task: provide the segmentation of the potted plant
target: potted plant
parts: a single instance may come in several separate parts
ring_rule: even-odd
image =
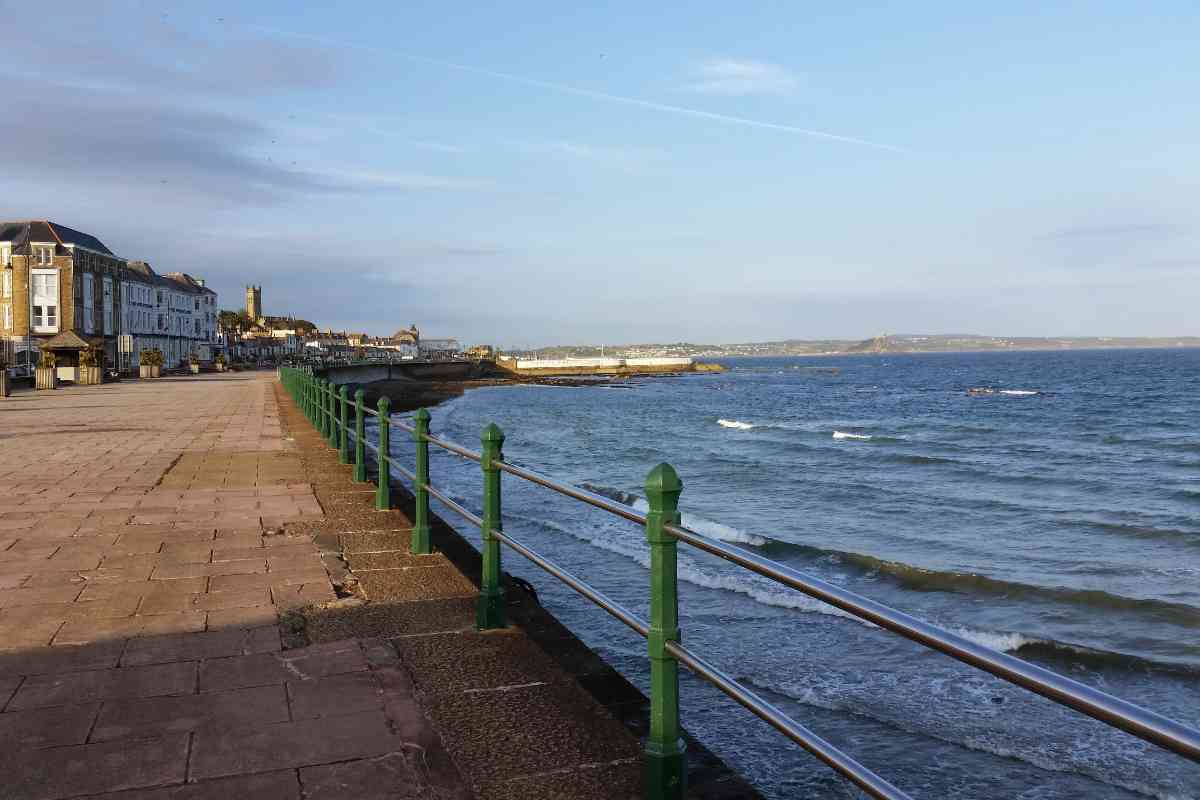
[[[200,363],[199,356],[194,352],[189,355],[188,362],[189,369],[192,374],[200,374]]]
[[[223,353],[220,353],[215,357],[214,364],[218,372],[222,372],[226,371],[226,365],[227,367],[226,359]]]
[[[151,348],[140,351],[139,359],[139,373],[141,378],[158,378],[161,374],[161,367],[163,363],[163,356],[160,350]]]
[[[79,355],[79,384],[84,385],[98,385],[102,383],[103,371],[102,366],[103,352],[93,347],[81,351]]]
[[[49,390],[56,389],[58,384],[57,371],[57,363],[55,354],[50,351],[42,351],[41,357],[38,365],[35,371],[35,385],[37,389],[44,389]]]
[[[11,393],[10,382],[10,377],[8,371],[8,364],[4,358],[0,356],[0,398],[4,398],[9,397]]]

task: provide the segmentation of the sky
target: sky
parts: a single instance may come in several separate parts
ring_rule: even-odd
[[[1039,336],[1200,335],[1200,102],[1200,5],[1189,2],[969,3],[561,3],[274,3],[0,2],[7,36],[0,53],[6,111],[0,129],[0,219],[46,218],[95,234],[119,255],[205,278],[229,309],[242,305],[246,283],[262,284],[265,313],[299,315],[323,326],[384,334],[416,322],[425,336],[517,347],[562,343],[737,342],[803,338],[863,338],[887,332]]]

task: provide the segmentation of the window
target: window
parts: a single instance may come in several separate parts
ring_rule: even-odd
[[[199,311],[200,309],[200,299],[196,297],[195,302],[195,306],[194,310]]]
[[[10,298],[12,295],[12,271],[8,269],[3,270],[2,287],[2,291],[0,294],[5,298]]]
[[[0,266],[6,267],[11,266],[11,245],[7,243],[0,245]]]
[[[38,333],[57,333],[58,327],[59,280],[58,270],[32,270],[33,287],[32,296],[34,331]]]
[[[94,332],[94,276],[90,273],[86,273],[82,276],[83,306],[83,315],[84,331],[90,334]]]
[[[111,277],[105,277],[103,280],[103,331],[104,335],[108,336],[113,334],[113,315],[114,311],[113,296],[113,282]]]
[[[54,245],[33,245],[33,251],[35,264],[44,266],[48,266],[53,264]]]
[[[5,329],[12,329],[12,307],[6,303],[3,308],[3,324]]]

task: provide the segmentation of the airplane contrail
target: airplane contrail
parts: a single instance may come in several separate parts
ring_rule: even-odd
[[[278,35],[306,39],[337,47],[350,47],[392,55],[408,60],[548,90],[670,113],[749,127],[772,130],[858,145],[899,153],[910,152],[901,147],[829,132],[717,113],[697,109],[654,102],[632,97],[617,95],[519,75],[410,53],[393,49],[355,43],[350,44],[322,37],[253,25],[256,30]]]

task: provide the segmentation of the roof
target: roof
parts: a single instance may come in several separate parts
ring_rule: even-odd
[[[28,221],[6,222],[0,223],[0,241],[10,241],[16,244],[26,244],[30,242],[54,242],[60,245],[72,245],[109,255],[116,255],[95,236],[46,220],[30,220]]]
[[[51,350],[82,350],[97,346],[103,346],[103,339],[95,339],[89,340],[82,337],[72,330],[68,330],[57,335],[41,345],[42,349]]]

